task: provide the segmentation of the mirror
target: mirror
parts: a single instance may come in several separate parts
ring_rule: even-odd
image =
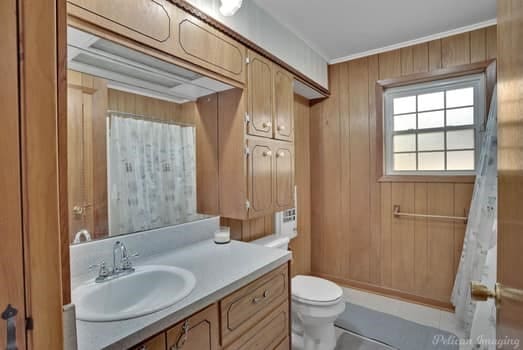
[[[198,132],[196,123],[197,101],[210,95],[230,89],[229,85],[97,36],[69,27],[68,34],[67,177],[70,243],[75,244],[86,241],[165,227],[208,218],[197,211],[196,152],[196,136]]]

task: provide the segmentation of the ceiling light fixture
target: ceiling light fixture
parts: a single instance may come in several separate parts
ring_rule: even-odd
[[[242,4],[242,0],[221,0],[221,4],[220,11],[223,16],[232,16],[241,8]]]

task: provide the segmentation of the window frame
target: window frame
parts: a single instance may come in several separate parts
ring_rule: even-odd
[[[419,82],[388,88],[382,93],[383,115],[383,165],[383,176],[440,176],[444,177],[459,176],[475,176],[477,168],[481,145],[481,139],[484,128],[484,123],[486,115],[487,89],[485,72],[476,73],[432,81]],[[417,162],[419,153],[417,142],[419,134],[435,132],[444,132],[444,154],[446,167],[447,147],[447,132],[457,130],[470,130],[474,129],[474,170],[393,170],[393,160],[393,135],[416,135],[416,148],[415,152]],[[392,104],[394,98],[403,97],[463,88],[474,86],[474,125],[447,126],[447,109],[444,105],[444,127],[397,131],[393,130],[394,117]],[[419,119],[416,116],[416,127]],[[457,108],[466,108],[467,106],[455,107]],[[416,109],[415,115],[419,114]]]

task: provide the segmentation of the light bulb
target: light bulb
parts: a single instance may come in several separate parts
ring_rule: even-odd
[[[223,16],[232,16],[241,8],[242,4],[242,0],[221,0],[221,4],[220,11]]]

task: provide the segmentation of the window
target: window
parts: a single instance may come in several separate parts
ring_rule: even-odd
[[[478,148],[485,112],[485,88],[484,73],[469,76],[392,88],[387,89],[384,94],[385,118],[385,157],[384,161],[387,175],[470,175],[475,173],[478,155]]]

